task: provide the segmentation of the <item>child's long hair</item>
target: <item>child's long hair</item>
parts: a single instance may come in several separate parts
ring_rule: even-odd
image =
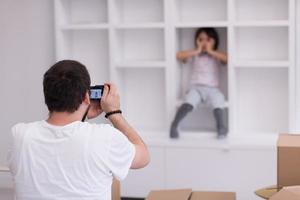
[[[216,30],[214,29],[216,28],[211,28],[206,27],[202,28],[198,28],[195,34],[194,43],[195,41],[195,45],[197,48],[197,40],[200,34],[204,32],[205,33],[209,36],[207,37],[214,39],[215,43],[213,49],[216,50],[218,49],[219,43],[219,36]]]

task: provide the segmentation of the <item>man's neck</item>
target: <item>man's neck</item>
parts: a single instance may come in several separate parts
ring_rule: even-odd
[[[76,121],[81,121],[81,120],[83,116],[80,112],[76,111],[74,113],[64,112],[52,112],[49,114],[49,118],[47,120],[48,123],[53,125],[62,126],[69,124]]]

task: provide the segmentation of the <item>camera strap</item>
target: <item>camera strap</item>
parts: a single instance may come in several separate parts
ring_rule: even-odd
[[[84,115],[83,116],[82,120],[80,121],[84,122],[87,116],[90,106],[91,105],[89,105]]]

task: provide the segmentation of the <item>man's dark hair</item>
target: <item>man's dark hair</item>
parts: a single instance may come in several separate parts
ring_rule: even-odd
[[[90,77],[88,71],[84,65],[76,61],[72,60],[63,60],[54,64],[44,75],[43,83],[43,87],[45,102],[50,112],[56,111],[59,112],[75,112],[83,101],[87,91],[89,91],[90,83]]]
[[[195,42],[195,46],[197,46],[197,40],[200,34],[204,32],[205,33],[206,33],[208,37],[214,39],[215,43],[214,47],[212,48],[215,50],[217,50],[219,45],[219,37],[217,32],[215,28],[203,27],[205,28],[198,28],[196,31],[194,40]]]

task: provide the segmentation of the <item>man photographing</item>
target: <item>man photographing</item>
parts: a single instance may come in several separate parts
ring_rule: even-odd
[[[8,159],[8,164],[14,179],[17,200],[110,200],[112,179],[114,177],[120,180],[125,178],[129,169],[136,169],[144,167],[149,163],[150,157],[146,146],[135,130],[129,125],[120,112],[120,99],[117,88],[113,83],[105,83],[101,101],[90,101],[90,77],[86,67],[77,61],[63,60],[53,65],[44,75],[43,86],[45,101],[49,111],[49,119],[30,123],[19,123],[12,128],[12,142]],[[81,121],[86,114],[88,119],[98,117],[103,111],[113,126],[106,124],[94,124]]]

